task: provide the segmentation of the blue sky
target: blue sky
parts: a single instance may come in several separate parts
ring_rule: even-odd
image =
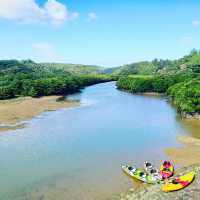
[[[38,62],[60,62],[73,63],[92,64],[106,66],[116,66],[133,62],[145,60],[151,60],[155,58],[177,58],[186,54],[193,48],[200,48],[200,0],[169,0],[165,1],[153,0],[108,0],[23,0],[0,0],[0,59],[32,59]]]

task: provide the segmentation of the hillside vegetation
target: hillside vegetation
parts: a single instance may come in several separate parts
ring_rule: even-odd
[[[45,67],[54,69],[63,70],[63,71],[72,73],[77,74],[104,74],[104,72],[105,68],[97,66],[88,65],[74,64],[55,63],[40,63],[40,65]]]
[[[6,99],[13,98],[21,96],[28,96],[37,97],[44,96],[48,95],[67,94],[79,91],[83,87],[94,84],[113,80],[113,78],[109,75],[102,74],[97,72],[97,67],[85,66],[78,66],[74,65],[68,68],[67,65],[63,66],[52,64],[38,64],[30,60],[21,61],[13,60],[2,60],[0,63],[0,99]]]
[[[112,68],[105,69],[105,72],[111,73],[117,75],[131,75],[139,74],[143,75],[162,74],[171,73],[179,71],[186,69],[190,71],[192,70],[198,72],[199,72],[200,59],[199,52],[195,50],[192,50],[190,54],[183,57],[183,58],[175,60],[171,60],[155,59],[154,60],[150,62],[146,61],[138,62],[121,66],[120,67]]]
[[[121,69],[120,77],[117,83],[118,89],[126,90],[132,93],[155,92],[164,93],[171,97],[172,100],[175,105],[180,113],[186,116],[200,116],[200,52],[193,50],[190,54],[180,59],[172,61],[168,60],[165,61],[161,60],[160,61],[156,60],[147,63],[146,67],[142,66],[129,65],[129,71],[126,66],[125,69]]]
[[[10,71],[8,70],[15,71],[13,70],[20,71],[37,71],[39,70],[44,71],[53,72],[57,70],[62,70],[63,72],[67,72],[75,74],[105,74],[104,72],[105,68],[97,66],[86,65],[76,64],[55,63],[35,63],[34,61],[30,60],[24,60],[20,61],[16,60],[0,60],[0,71]]]

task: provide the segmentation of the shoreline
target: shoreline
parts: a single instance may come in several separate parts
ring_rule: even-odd
[[[126,195],[121,197],[121,199],[119,200],[140,200],[138,199],[145,200],[168,200],[177,199],[198,200],[200,195],[200,187],[199,189],[200,181],[200,165],[198,164],[194,165],[189,165],[191,166],[181,168],[176,171],[175,176],[180,176],[186,173],[193,171],[196,173],[194,181],[188,186],[184,189],[178,191],[170,192],[167,193],[162,191],[161,189],[161,185],[159,184],[151,185],[148,187],[144,187],[144,188],[137,191],[135,191],[132,189],[130,189]]]
[[[178,136],[177,139],[183,146],[178,148],[169,148],[165,151],[167,155],[171,157],[174,161],[175,162],[184,166],[189,166],[195,164],[200,164],[200,139],[195,138],[191,136]]]
[[[140,199],[147,200],[161,200],[182,199],[184,195],[185,196],[189,197],[186,199],[192,199],[196,200],[199,199],[200,191],[199,184],[200,186],[200,139],[195,138],[190,136],[178,136],[177,139],[184,146],[177,148],[170,148],[166,149],[166,154],[172,159],[174,163],[180,164],[183,167],[178,167],[175,171],[175,176],[179,176],[191,171],[195,171],[196,175],[194,180],[192,184],[191,184],[186,188],[182,190],[174,192],[168,193],[166,193],[161,190],[161,186],[158,184],[152,185],[148,185],[150,186],[144,185],[142,186],[138,189],[131,188],[126,194],[121,195],[121,196],[120,200],[136,200]]]
[[[189,119],[194,120],[200,120],[200,114],[198,113],[191,114],[187,113],[182,113],[181,116],[186,119],[191,120]]]
[[[178,167],[175,172],[175,176],[183,175],[184,174],[191,171],[195,171],[196,172],[196,176],[194,182],[185,189],[175,192],[170,193],[166,193],[161,190],[160,185],[150,185],[149,187],[145,185],[142,186],[138,189],[131,188],[126,194],[122,195],[120,200],[135,200],[139,199],[148,200],[167,200],[174,199],[178,197],[182,198],[186,194],[190,193],[191,197],[190,199],[194,199],[197,200],[200,194],[200,187],[199,189],[200,181],[200,139],[190,136],[178,136],[177,141],[184,145],[183,146],[178,148],[169,148],[165,150],[166,153],[171,159],[175,163],[182,166],[183,167]]]
[[[194,114],[182,112],[178,112],[177,109],[176,105],[175,105],[173,100],[167,95],[165,93],[153,92],[141,92],[133,93],[130,91],[125,89],[117,88],[118,90],[129,93],[134,95],[138,95],[150,97],[164,97],[168,98],[170,103],[173,105],[174,105],[175,108],[177,112],[180,116],[182,119],[193,120],[199,120],[200,122],[200,113],[192,113]]]
[[[0,132],[1,132],[18,129],[19,128],[23,128],[25,125],[24,121],[30,120],[31,119],[39,115],[44,112],[49,111],[54,111],[59,109],[66,108],[76,107],[80,105],[80,102],[76,101],[69,101],[64,99],[63,96],[47,96],[39,98],[25,97],[24,97],[8,100],[0,100]]]
[[[190,191],[192,199],[197,199],[200,195],[200,191],[199,187],[200,183],[200,134],[199,130],[200,124],[200,113],[195,113],[189,114],[191,113],[178,112],[176,106],[175,106],[177,113],[181,119],[181,120],[185,122],[185,128],[189,130],[192,133],[191,136],[181,136],[177,137],[177,141],[183,146],[179,147],[174,147],[166,149],[165,152],[172,162],[177,164],[177,168],[175,172],[175,176],[178,176],[190,171],[196,171],[196,177],[193,184],[192,184],[185,189],[180,191],[171,193],[168,195],[162,191],[159,185],[152,185],[148,187],[146,185],[142,185],[139,189],[135,188],[130,188],[126,194],[121,194],[121,200],[135,200],[139,199],[148,200],[161,200],[161,199],[165,200],[176,199],[177,195],[181,198]],[[132,93],[127,90],[121,90],[123,91],[131,93],[131,94],[149,96],[166,96],[173,106],[174,101],[167,96],[163,94],[155,93]],[[192,124],[195,124],[195,131]]]
[[[155,96],[156,98],[156,96],[160,97],[161,96],[165,96],[165,94],[164,93],[152,92],[144,92],[142,93],[138,93],[136,94],[147,96]]]

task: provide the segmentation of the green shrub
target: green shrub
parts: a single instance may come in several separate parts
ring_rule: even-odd
[[[191,114],[196,113],[200,113],[200,80],[198,79],[192,79],[192,80],[176,84],[168,89],[167,93],[172,99],[174,103],[177,107],[180,112],[189,113]]]

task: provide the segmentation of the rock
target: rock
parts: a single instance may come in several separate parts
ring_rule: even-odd
[[[187,113],[183,113],[185,112],[181,113],[182,117],[188,119],[195,119],[200,120],[200,114],[198,113],[191,114]]]

